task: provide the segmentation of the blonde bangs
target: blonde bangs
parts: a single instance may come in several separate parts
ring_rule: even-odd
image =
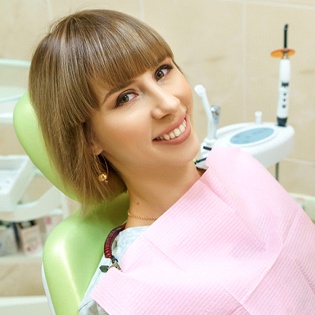
[[[123,86],[127,84],[132,79],[143,73],[147,70],[157,67],[164,59],[169,58],[173,59],[173,53],[165,41],[154,33],[138,28],[133,29],[129,27],[123,30],[121,36],[117,37],[117,32],[114,37],[107,36],[107,38],[101,42],[101,58],[92,59],[93,61],[98,63],[93,66],[98,70],[95,74],[97,79],[104,82],[112,87]],[[132,37],[132,41],[128,40]]]
[[[169,46],[157,32],[148,26],[133,18],[114,11],[109,14],[103,15],[101,11],[95,11],[88,16],[81,17],[79,13],[65,24],[68,29],[60,31],[63,35],[66,49],[62,49],[64,62],[63,69],[68,68],[68,73],[71,73],[72,80],[67,83],[72,82],[74,88],[80,86],[80,89],[75,91],[77,95],[76,99],[85,99],[84,105],[85,109],[88,103],[93,109],[99,105],[93,92],[96,83],[99,85],[105,85],[111,87],[117,87],[126,85],[130,80],[150,69],[154,68],[162,61],[167,58],[173,59],[173,53]],[[77,80],[81,84],[76,84]]]

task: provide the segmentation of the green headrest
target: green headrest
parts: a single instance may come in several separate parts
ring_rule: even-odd
[[[71,198],[76,199],[75,195],[71,189],[64,186],[55,168],[52,164],[48,155],[34,109],[31,104],[28,93],[20,98],[15,107],[13,115],[13,121],[16,134],[22,146],[34,164],[43,174],[49,181],[65,194]]]

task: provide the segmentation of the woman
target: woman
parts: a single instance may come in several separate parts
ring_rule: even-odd
[[[193,160],[200,146],[192,124],[192,92],[185,78],[175,62],[172,51],[164,40],[152,29],[138,20],[121,13],[104,10],[81,11],[61,20],[40,43],[33,57],[30,75],[30,94],[50,154],[66,185],[73,187],[87,213],[93,205],[127,190],[130,198],[127,223],[110,234],[105,247],[105,256],[100,263],[101,271],[97,270],[80,307],[80,314],[223,314],[306,314],[315,308],[314,279],[315,256],[311,241],[315,236],[313,225],[298,206],[260,164],[236,149],[214,149],[208,157],[206,172],[195,167]]]

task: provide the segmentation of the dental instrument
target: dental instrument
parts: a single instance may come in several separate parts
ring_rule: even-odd
[[[220,107],[218,106],[211,106],[209,103],[205,88],[203,85],[199,84],[194,87],[195,91],[200,98],[201,98],[204,109],[206,113],[207,119],[207,135],[203,141],[201,145],[201,155],[204,156],[208,155],[208,150],[204,148],[206,147],[212,147],[217,139],[217,135],[216,135],[218,127],[220,115]]]
[[[287,48],[288,23],[284,25],[284,43],[283,48],[272,52],[271,55],[274,57],[281,58],[279,68],[279,85],[278,92],[277,115],[277,122],[278,126],[285,127],[287,122],[288,115],[289,99],[289,87],[290,83],[291,67],[289,57],[295,53],[295,51]]]

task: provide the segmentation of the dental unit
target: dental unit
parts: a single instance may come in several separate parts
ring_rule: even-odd
[[[279,162],[289,154],[293,148],[294,136],[294,130],[291,125],[287,125],[288,107],[288,97],[290,78],[290,62],[288,57],[294,53],[294,50],[287,48],[287,35],[288,25],[286,24],[284,28],[284,48],[270,53],[274,57],[280,57],[278,102],[277,107],[277,123],[273,122],[262,122],[262,112],[258,111],[255,114],[255,118],[253,122],[239,123],[223,127],[218,129],[220,113],[220,107],[216,106],[210,106],[206,93],[206,89],[200,84],[196,85],[194,89],[196,93],[201,99],[208,121],[207,134],[202,142],[198,162],[202,164],[209,153],[209,148],[216,146],[235,146],[239,147],[253,156],[258,160],[266,167],[276,165],[276,177],[278,180]]]

